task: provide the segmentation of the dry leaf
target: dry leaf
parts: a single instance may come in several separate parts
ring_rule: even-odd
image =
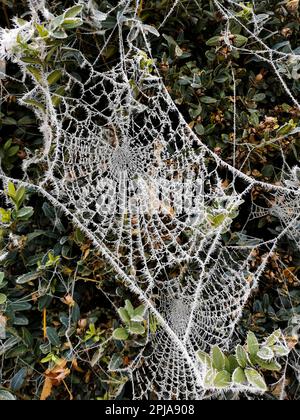
[[[299,8],[299,0],[289,0],[287,4],[287,8],[290,13],[292,13],[292,14],[297,12]]]
[[[296,347],[299,341],[298,337],[296,336],[288,336],[290,337],[286,337],[286,341],[289,349],[292,350]]]
[[[290,383],[290,381],[286,379],[282,379],[284,380],[279,381],[279,383],[274,387],[272,391],[272,395],[279,399],[283,397],[285,400],[287,395],[285,389]]]
[[[62,358],[53,368],[49,369],[47,369],[44,375],[45,376],[45,380],[43,389],[40,400],[46,400],[51,394],[53,386],[57,386],[61,384],[69,375],[70,374],[70,370],[66,367],[67,365],[67,361],[63,359]]]
[[[80,373],[84,373],[84,370],[79,367],[77,359],[73,359],[72,364],[72,368],[76,371]]]
[[[51,379],[46,377],[45,379],[43,388],[42,393],[40,399],[42,401],[48,400],[46,399],[49,398],[52,392],[52,388],[53,386],[52,381]]]
[[[66,305],[70,307],[74,307],[75,306],[75,302],[72,296],[70,295],[66,295],[62,300],[62,302],[66,304]]]

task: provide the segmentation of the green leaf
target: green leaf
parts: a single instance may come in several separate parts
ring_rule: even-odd
[[[227,214],[219,214],[217,215],[209,215],[208,217],[213,227],[216,228],[220,227],[225,222],[227,218]]]
[[[143,317],[145,312],[145,306],[143,305],[141,305],[134,310],[134,314],[135,316],[139,316]]]
[[[260,121],[259,116],[259,114],[255,112],[254,113],[253,111],[249,117],[249,122],[255,127],[257,127],[258,126]]]
[[[109,364],[108,368],[110,371],[114,371],[118,369],[122,366],[123,362],[123,361],[122,357],[118,354],[117,355],[116,353],[112,355],[111,360]]]
[[[176,45],[175,48],[175,53],[176,57],[181,57],[184,53],[184,51],[178,46],[180,45]]]
[[[54,18],[51,23],[51,28],[55,29],[54,30],[60,27],[64,20],[65,16],[65,14],[61,15],[60,15]]]
[[[53,346],[58,347],[61,345],[61,342],[59,337],[55,329],[51,327],[47,327],[47,336],[50,342]]]
[[[101,359],[105,352],[105,348],[104,346],[100,346],[96,351],[93,356],[91,362],[90,360],[90,365],[93,367],[95,367],[98,363],[100,359]]]
[[[235,35],[234,41],[234,45],[239,48],[243,46],[248,42],[248,38],[244,36],[240,35]]]
[[[231,383],[231,376],[229,372],[225,371],[222,371],[218,373],[214,379],[214,386],[219,389],[224,389],[230,387]]]
[[[244,370],[241,368],[239,367],[234,371],[232,379],[234,383],[234,384],[241,385],[245,384],[247,383],[247,379]]]
[[[0,272],[0,285],[4,282],[5,276],[4,272]]]
[[[9,197],[14,199],[16,196],[16,189],[14,185],[11,181],[9,181],[8,186],[8,193]]]
[[[77,243],[77,244],[82,245],[83,245],[86,239],[85,235],[78,227],[75,231],[74,236],[74,238]]]
[[[48,75],[47,80],[49,85],[51,86],[56,83],[61,79],[62,75],[62,71],[58,70],[54,70],[53,72]]]
[[[230,373],[233,373],[239,366],[239,365],[235,356],[231,355],[228,356],[228,357]]]
[[[259,358],[265,361],[271,361],[274,357],[275,355],[273,351],[270,347],[263,347],[258,351],[257,355]]]
[[[130,323],[130,317],[126,309],[124,308],[120,308],[118,311],[118,313],[122,321],[127,324],[128,323]]]
[[[23,301],[23,302],[19,300],[20,301],[10,302],[10,307],[14,312],[30,310],[32,307],[32,306],[29,302]]]
[[[0,389],[0,401],[6,400],[6,401],[10,400],[14,400],[15,401],[16,399],[10,392],[2,389]]]
[[[15,317],[13,323],[14,325],[21,326],[29,325],[29,321],[28,318],[23,315],[19,315]]]
[[[213,386],[214,384],[214,380],[216,376],[216,371],[213,369],[209,369],[206,374],[204,379],[204,383],[205,387],[209,388]]]
[[[256,356],[260,348],[259,343],[254,333],[253,332],[249,332],[247,338],[247,345],[248,351],[251,356]]]
[[[264,360],[257,357],[256,360],[256,364],[257,364],[263,369],[272,372],[280,372],[282,368],[280,364],[278,362],[274,361],[269,362]]]
[[[158,325],[156,317],[152,314],[150,314],[149,319],[149,326],[151,334],[155,334],[157,331],[157,327]]]
[[[282,337],[282,333],[280,329],[278,329],[272,334],[268,338],[266,342],[267,345],[271,347],[275,345],[275,344],[279,342],[280,338]]]
[[[20,147],[17,145],[12,146],[6,153],[7,157],[12,157],[16,155],[17,155],[18,151],[19,153]]]
[[[37,108],[43,112],[45,112],[45,108],[42,104],[35,100],[30,99],[26,99],[25,101],[24,99],[24,103],[27,105],[31,106],[35,108]]]
[[[22,387],[25,381],[27,374],[27,368],[21,368],[13,377],[11,380],[10,387],[13,391],[19,391]]]
[[[280,357],[284,357],[289,355],[290,351],[290,349],[284,345],[275,345],[273,348],[274,353],[275,351],[276,356]]]
[[[6,352],[16,346],[21,340],[21,338],[19,337],[11,337],[6,340],[6,342],[0,348],[0,356],[2,356],[8,353]]]
[[[65,17],[63,18],[74,18],[79,15],[82,11],[83,10],[83,6],[81,5],[76,5],[66,10],[63,16]]]
[[[62,96],[64,96],[65,92],[65,88],[63,87],[59,87],[54,93],[52,99],[52,103],[54,107],[58,107],[60,104],[62,100]]]
[[[63,28],[68,30],[69,29],[74,29],[80,27],[83,23],[82,19],[78,18],[68,18],[70,19],[65,19],[62,24],[62,26]]]
[[[223,371],[225,368],[225,356],[218,346],[214,346],[212,349],[211,353],[211,357],[213,365],[213,367],[219,371]]]
[[[19,345],[19,346],[13,348],[6,353],[5,358],[7,359],[21,357],[28,353],[28,349],[27,346],[23,345]]]
[[[11,218],[12,214],[10,210],[5,210],[1,208],[0,209],[0,219],[2,223],[7,224],[5,223],[9,223],[11,222]]]
[[[230,363],[229,358],[225,356],[225,369],[223,369],[230,373],[232,373],[231,371],[231,367]]]
[[[217,46],[221,45],[222,39],[222,37],[220,36],[215,36],[211,38],[206,42],[207,47],[208,46]]]
[[[54,354],[51,351],[46,357],[41,360],[41,363],[46,364],[44,363],[53,362],[56,364],[59,363],[60,359]],[[45,347],[45,352],[47,348],[49,352],[49,345],[46,346],[48,347]],[[42,346],[44,346],[43,344],[41,347],[40,345],[40,347],[42,351]]]
[[[125,303],[125,308],[127,311],[130,317],[134,316],[134,309],[132,303],[128,300],[126,300]]]
[[[141,324],[137,322],[131,322],[129,326],[129,329],[130,333],[138,335],[143,335],[145,332],[145,327]]]
[[[25,63],[28,64],[32,64],[41,65],[42,63],[40,59],[35,57],[28,56],[24,56],[20,59]]]
[[[176,41],[175,41],[173,37],[165,34],[163,34],[163,38],[167,40],[165,41],[167,41],[169,46],[174,46],[178,45]]]
[[[131,318],[132,321],[139,322],[143,322],[144,318],[145,306],[143,305],[141,305],[135,309],[134,312],[133,316]]]
[[[9,117],[5,117],[7,118],[4,118],[2,122],[3,122],[4,125],[8,125],[10,126],[17,125],[17,121],[13,118]]]
[[[195,130],[198,135],[200,135],[200,136],[205,134],[205,129],[203,125],[202,124],[198,124],[195,126]]]
[[[35,271],[33,272],[27,273],[17,278],[16,283],[20,285],[28,283],[41,277],[42,273],[40,272]]]
[[[25,20],[20,18],[16,18],[16,22],[20,27],[25,25],[28,24],[28,21]]]
[[[15,202],[19,208],[22,205],[25,199],[26,193],[26,189],[24,187],[20,187],[17,191],[16,195],[15,196]]]
[[[215,104],[219,101],[218,100],[212,97],[206,96],[204,96],[200,98],[200,101],[205,104]]]
[[[62,29],[59,29],[55,30],[55,31],[51,33],[52,37],[56,39],[66,39],[68,36],[66,32]]]
[[[116,340],[120,341],[124,341],[128,339],[129,338],[129,334],[127,330],[124,328],[119,328],[115,330],[114,330],[113,334],[113,338]]]
[[[33,125],[36,121],[31,116],[27,115],[28,116],[25,116],[18,120],[18,125],[21,126],[28,126]]]
[[[272,165],[265,165],[262,170],[262,172],[263,176],[267,177],[271,177],[272,175],[276,173],[275,170],[274,166]]]
[[[1,305],[5,304],[7,300],[7,296],[5,294],[1,293],[0,294],[0,305]]]
[[[197,354],[197,356],[201,363],[209,368],[212,368],[212,361],[210,355],[202,351],[198,351]]]
[[[254,102],[260,102],[266,99],[266,95],[264,93],[260,93],[255,95],[254,96],[252,99]]]
[[[156,36],[157,37],[161,36],[160,35],[159,31],[153,26],[148,25],[144,24],[143,27],[143,28],[147,33],[151,33],[151,34]],[[105,14],[103,14],[103,18],[101,19],[105,20],[107,17],[107,15]]]
[[[34,213],[34,209],[31,207],[23,207],[21,210],[17,211],[16,215],[18,220],[22,220],[25,221],[31,218],[31,217]]]
[[[244,348],[240,345],[238,345],[236,349],[236,358],[238,363],[240,367],[244,369],[247,367],[248,363],[248,359],[247,354]]]
[[[51,60],[57,52],[58,48],[58,46],[57,45],[53,45],[55,46],[51,48],[46,56],[44,61],[47,63],[52,62],[50,63],[53,64],[54,62],[54,60],[51,62]],[[55,44],[57,44],[56,42]]]
[[[27,71],[34,76],[35,79],[39,82],[41,82],[42,78],[42,75],[40,71],[37,67],[31,66],[27,66]]]
[[[6,141],[4,145],[3,149],[5,152],[8,151],[12,144],[12,139],[10,139]]]
[[[41,38],[45,38],[49,36],[49,31],[44,27],[46,26],[39,24],[37,24],[35,25],[39,35]]]
[[[277,134],[277,136],[283,137],[290,133],[293,129],[294,128],[293,123],[292,125],[290,121],[289,123],[287,123],[278,129]]]
[[[264,379],[260,374],[260,373],[253,369],[246,369],[245,372],[246,377],[250,385],[252,385],[254,388],[263,392],[266,392],[268,389],[266,383]]]

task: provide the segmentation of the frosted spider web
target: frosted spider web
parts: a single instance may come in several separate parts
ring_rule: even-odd
[[[10,45],[19,33],[25,38],[42,12],[46,20],[50,15],[43,2],[30,2],[32,21],[11,31],[2,31],[1,56],[20,65],[28,90],[21,100],[25,106],[38,102],[42,107],[34,107],[44,139],[44,148],[23,163],[24,178],[20,182],[44,195],[56,208],[62,210],[91,240],[130,291],[144,304],[148,315],[157,321],[156,333],[148,332],[148,344],[124,372],[132,378],[134,398],[183,399],[202,399],[207,391],[203,381],[207,369],[195,357],[199,349],[207,351],[213,344],[229,351],[236,324],[249,297],[256,288],[268,262],[281,239],[287,235],[299,245],[299,184],[296,178],[297,171],[284,162],[282,180],[276,185],[266,184],[248,176],[239,168],[224,162],[193,133],[171,98],[151,57],[149,37],[157,34],[155,29],[141,23],[138,17],[139,3],[134,7],[131,1],[123,0],[108,15],[118,10],[115,32],[119,40],[120,59],[110,70],[99,71],[98,60],[92,63],[77,49],[80,78],[64,69],[65,92],[57,109],[52,100],[58,97],[47,81],[48,73],[44,70],[39,81],[28,72],[17,49],[13,50]],[[255,187],[264,190],[271,207],[261,208],[254,204],[249,219],[271,213],[282,220],[282,232],[273,240],[262,242],[248,240],[224,246],[223,234],[229,231],[233,220]],[[270,64],[292,102],[299,108],[299,104],[289,88],[282,70],[299,63],[299,55],[271,50],[260,37],[264,23],[253,14],[253,22],[245,29],[256,48],[237,48],[231,43],[229,25],[224,34],[224,43],[244,54],[251,54]],[[222,2],[214,1],[227,22],[238,19],[233,9],[246,7],[230,1],[225,6]],[[83,2],[88,17],[100,28],[103,17],[92,2]],[[39,179],[30,169],[36,165],[45,169]],[[236,121],[234,121],[233,157],[236,151]],[[48,52],[40,41],[41,57]],[[129,35],[124,38],[124,26],[130,27]],[[1,177],[6,184],[10,179],[2,171]],[[254,261],[258,252],[261,256],[260,264]],[[177,0],[166,18],[176,9]]]

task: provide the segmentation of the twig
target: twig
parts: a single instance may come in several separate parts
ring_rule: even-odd
[[[67,391],[70,397],[70,400],[73,401],[74,399],[74,398],[68,386],[65,381],[66,380],[62,380],[63,384],[64,384],[65,388]]]
[[[43,335],[45,341],[47,338],[47,311],[45,307],[43,310]]]
[[[143,11],[143,0],[140,0],[140,2],[138,10],[138,17],[140,17]]]

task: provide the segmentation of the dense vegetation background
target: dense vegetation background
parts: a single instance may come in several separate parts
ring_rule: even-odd
[[[138,305],[115,274],[79,230],[75,229],[68,220],[40,196],[11,186],[2,196],[3,207],[0,211],[2,222],[10,221],[10,227],[0,229],[0,237],[3,259],[0,253],[0,329],[6,327],[7,339],[0,342],[0,399],[10,395],[22,399],[40,399],[42,392],[52,399],[98,399],[131,398],[130,387],[119,373],[108,373],[108,367],[124,367],[130,362],[138,346],[145,344],[143,333],[137,340],[125,342],[110,340],[113,330],[119,326],[120,320],[110,301],[111,296],[118,299],[120,308],[126,298],[132,301],[133,307]],[[168,89],[187,121],[204,142],[225,160],[232,164],[233,112],[233,79],[237,82],[238,113],[237,117],[238,145],[236,165],[252,176],[268,182],[277,182],[281,175],[283,149],[285,158],[292,167],[299,162],[300,144],[298,133],[283,138],[280,144],[268,141],[276,136],[287,134],[299,126],[300,114],[267,64],[230,50],[219,40],[224,30],[224,20],[210,0],[189,1],[183,0],[160,31],[161,38],[153,38],[153,54]],[[285,263],[284,268],[274,256],[263,277],[259,289],[248,303],[238,327],[237,339],[244,341],[248,332],[253,331],[260,340],[278,328],[283,329],[292,351],[282,384],[282,373],[269,373],[265,376],[271,390],[263,398],[270,399],[299,399],[298,329],[300,317],[299,254],[292,241],[285,239],[277,252]],[[17,178],[21,176],[21,164],[28,154],[42,144],[42,138],[33,113],[17,104],[23,87],[6,79],[1,81],[0,126],[0,153],[2,168],[7,174]],[[264,15],[266,32],[262,34],[269,46],[285,52],[296,51],[299,44],[299,30],[300,18],[298,1],[263,0],[258,2],[256,13]],[[141,1],[140,18],[146,23],[158,28],[172,3],[167,0]],[[26,18],[26,1],[0,0],[0,27],[12,27],[11,18],[15,16]],[[282,227],[275,217],[268,215],[262,220],[253,222],[246,234],[265,238],[279,232]],[[78,37],[89,57],[96,53],[94,44],[86,40],[78,28],[69,33],[70,43]],[[118,50],[117,40],[113,37],[103,57],[103,66],[113,62]],[[289,87],[295,96],[299,98],[300,86],[298,71],[293,71],[289,79]],[[57,15],[74,2],[55,1]],[[232,25],[231,32],[242,37],[249,36],[239,25]],[[9,73],[18,76],[19,69],[9,64]],[[243,214],[235,222],[236,231],[243,223]],[[7,215],[7,201],[14,207],[14,213]],[[114,22],[103,22],[104,30],[111,28]],[[94,41],[101,44],[102,38],[95,35]],[[98,2],[105,9],[109,2]],[[57,90],[63,88],[57,79]],[[61,61],[61,66],[73,64]],[[228,233],[227,241],[233,239]]]

